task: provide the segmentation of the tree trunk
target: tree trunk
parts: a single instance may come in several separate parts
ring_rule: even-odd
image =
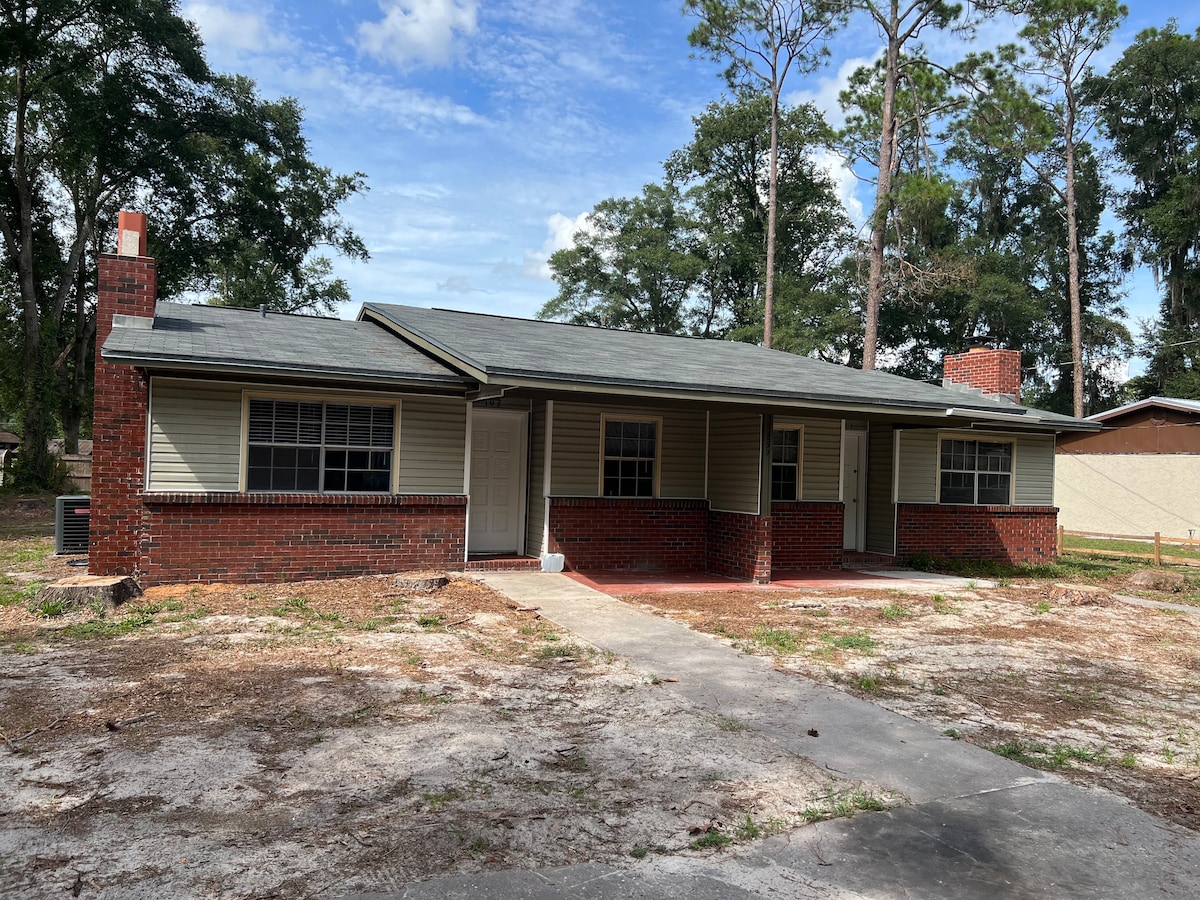
[[[764,286],[764,329],[763,346],[768,349],[772,348],[773,334],[775,264],[777,217],[778,147],[779,85],[773,82],[771,91],[772,99],[770,130],[770,144],[768,174],[768,198],[766,256]]]
[[[1084,414],[1084,374],[1081,295],[1080,288],[1080,268],[1075,183],[1074,98],[1068,86],[1067,95],[1067,118],[1065,132],[1065,185],[1068,251],[1068,289],[1070,312],[1073,384],[1073,415],[1081,419]]]
[[[889,216],[896,142],[895,101],[898,78],[899,44],[897,38],[899,23],[895,20],[893,11],[892,27],[888,36],[883,102],[881,112],[881,134],[876,199],[871,221],[870,244],[870,261],[866,305],[862,369],[876,369],[879,318],[882,301],[887,221]]]
[[[14,132],[12,175],[18,210],[15,239],[17,272],[24,332],[23,355],[25,382],[22,403],[22,441],[15,469],[15,481],[21,487],[45,487],[49,482],[53,464],[46,445],[49,435],[46,405],[49,381],[44,349],[34,261],[32,209],[33,188],[29,180],[26,141],[26,126],[29,102],[26,90],[27,75],[24,65],[18,65],[16,70]]]

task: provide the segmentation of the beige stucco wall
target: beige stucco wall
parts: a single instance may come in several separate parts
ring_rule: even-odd
[[[1156,531],[1168,537],[1187,537],[1190,528],[1200,535],[1200,455],[1182,454],[1137,454],[1089,455],[1057,454],[1055,471],[1055,502],[1059,509],[1059,524],[1069,530],[1148,535]]]

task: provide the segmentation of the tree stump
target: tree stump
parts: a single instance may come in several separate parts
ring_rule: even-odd
[[[425,571],[408,573],[397,575],[394,581],[394,586],[403,590],[426,593],[433,593],[448,584],[449,579],[444,573]]]
[[[44,587],[37,594],[38,602],[61,602],[66,609],[102,604],[106,610],[112,610],[126,601],[142,594],[142,590],[130,576],[105,576],[79,575],[65,578]]]
[[[1078,606],[1110,606],[1114,601],[1112,594],[1104,588],[1078,584],[1061,584],[1057,583],[1052,585],[1048,592],[1049,596],[1067,605]]]
[[[1145,568],[1136,572],[1128,578],[1126,584],[1130,587],[1138,589],[1171,592],[1181,592],[1186,586],[1186,579],[1181,573],[1157,568]]]

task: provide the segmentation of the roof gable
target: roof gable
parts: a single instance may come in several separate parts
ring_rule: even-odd
[[[1166,410],[1193,416],[1200,417],[1200,401],[1180,398],[1168,398],[1155,396],[1146,399],[1129,403],[1088,417],[1089,421],[1104,422],[1125,417],[1132,413],[1157,409]]]

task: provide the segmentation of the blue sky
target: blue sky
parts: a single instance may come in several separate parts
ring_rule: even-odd
[[[341,314],[353,317],[362,301],[385,301],[530,316],[556,292],[545,261],[550,252],[566,244],[581,216],[606,197],[630,195],[661,176],[661,161],[691,138],[691,118],[724,90],[717,64],[692,57],[686,38],[692,24],[676,0],[180,0],[183,13],[198,23],[213,67],[251,76],[266,96],[292,95],[304,106],[312,156],[338,172],[366,172],[371,191],[343,207],[346,217],[364,239],[373,258],[368,263],[337,261],[337,273],[346,279],[355,302]],[[837,124],[837,93],[852,70],[878,53],[878,36],[863,20],[836,36],[828,68],[788,82],[789,99],[813,101]],[[1156,3],[1134,3],[1127,23],[1100,62],[1111,61],[1143,27],[1162,26],[1174,12],[1182,31],[1200,26],[1200,8]],[[1127,305],[1133,318],[1153,315],[1158,304],[1151,278],[1143,271],[1130,279]],[[871,189],[844,170],[838,174],[845,203],[858,217]],[[960,38],[934,33],[925,43],[939,61],[957,60],[966,46]],[[1013,37],[1011,21],[985,22],[972,43],[979,49]]]

